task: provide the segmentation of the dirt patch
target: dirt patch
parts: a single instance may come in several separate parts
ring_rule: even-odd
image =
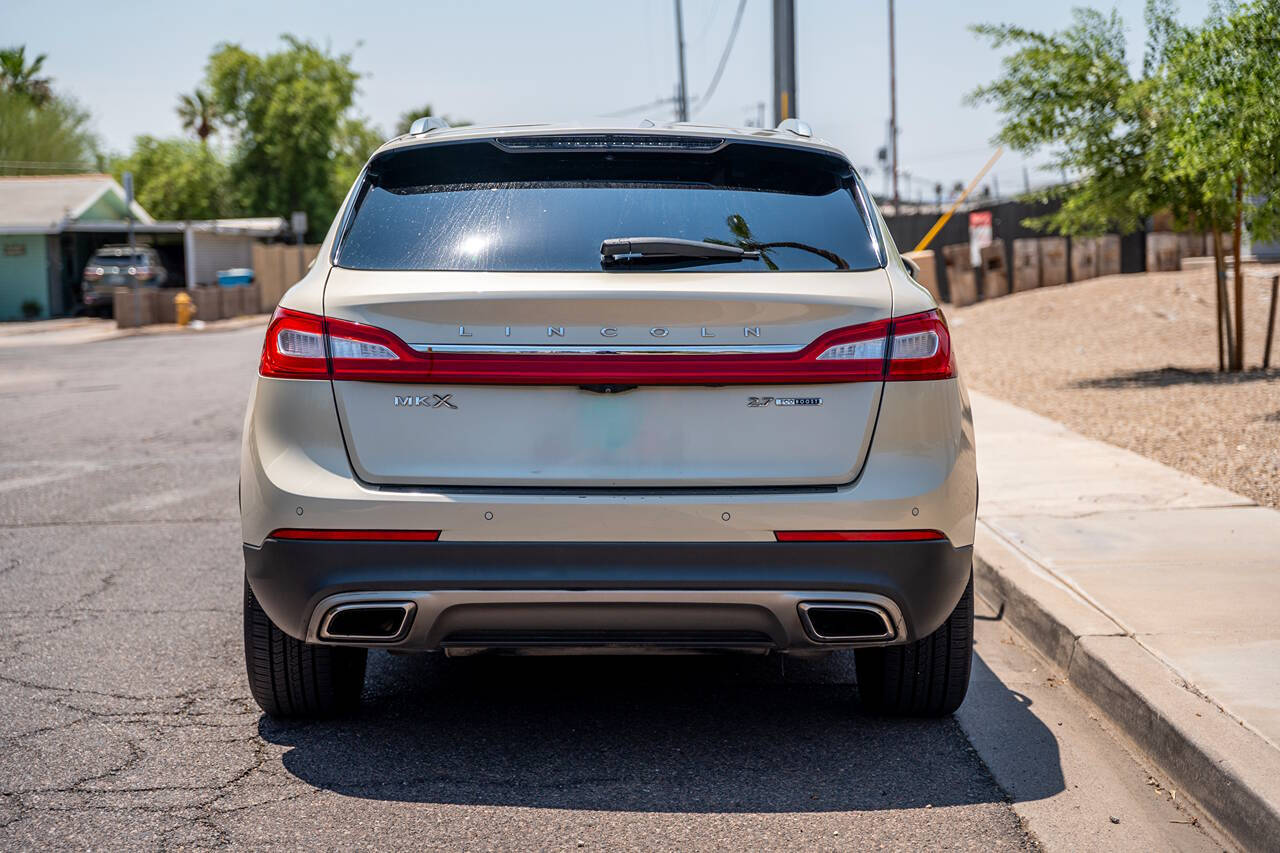
[[[948,312],[962,370],[970,386],[1059,421],[1084,434],[1132,450],[1273,507],[1280,506],[1280,339],[1273,344],[1271,369],[1260,370],[1270,299],[1270,280],[1280,267],[1249,268],[1245,284],[1245,374],[1218,373],[1212,271],[1114,276],[1022,293]]]

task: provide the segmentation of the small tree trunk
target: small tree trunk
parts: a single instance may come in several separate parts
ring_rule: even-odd
[[[1243,222],[1243,175],[1237,175],[1236,184],[1233,235],[1234,281],[1235,337],[1231,370],[1240,371],[1244,370],[1244,326],[1243,303],[1243,274],[1241,253]]]
[[[1212,229],[1215,274],[1214,279],[1215,304],[1216,310],[1215,321],[1217,337],[1219,372],[1225,372],[1227,368],[1227,354],[1233,351],[1231,331],[1227,299],[1225,257],[1221,231],[1215,223]]]

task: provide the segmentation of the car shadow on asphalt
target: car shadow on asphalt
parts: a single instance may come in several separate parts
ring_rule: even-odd
[[[290,773],[312,786],[350,796],[405,802],[651,812],[806,812],[937,807],[1008,800],[953,719],[927,720],[893,719],[867,715],[856,706],[851,652],[810,660],[736,656],[487,657],[399,656],[372,653],[363,706],[357,717],[327,722],[293,723],[261,718],[258,729],[264,740],[287,747],[282,762]],[[1040,724],[1012,690],[1001,700],[995,690],[1001,721],[1022,730],[1021,744],[1046,751],[1028,758],[1045,773],[1033,788],[1047,796],[1063,787],[1056,742],[1050,733],[1027,737]]]

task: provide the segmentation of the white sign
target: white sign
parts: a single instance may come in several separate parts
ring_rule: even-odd
[[[991,211],[974,211],[969,214],[970,252],[972,266],[977,267],[981,265],[981,249],[991,245],[993,241],[993,220]]]

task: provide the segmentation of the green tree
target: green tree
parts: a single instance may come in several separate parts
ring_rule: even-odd
[[[1267,234],[1275,216],[1278,132],[1277,70],[1273,58],[1278,49],[1277,0],[1256,0],[1194,30],[1178,24],[1172,0],[1148,0],[1146,11],[1147,46],[1140,77],[1129,74],[1122,20],[1090,9],[1074,9],[1072,25],[1057,33],[1042,33],[1010,25],[979,25],[973,30],[997,47],[1017,47],[1004,61],[1001,77],[971,94],[971,101],[992,103],[1003,118],[997,139],[1024,153],[1048,151],[1052,168],[1070,173],[1072,180],[1034,195],[1062,203],[1055,212],[1027,224],[1066,234],[1093,234],[1112,229],[1136,230],[1155,212],[1171,209],[1180,225],[1209,229],[1215,234],[1221,362],[1225,327],[1232,369],[1241,369],[1240,267],[1237,262],[1235,323],[1230,324],[1220,232],[1233,230],[1237,246],[1246,209],[1252,210],[1256,233]]]
[[[332,55],[311,42],[285,35],[283,50],[259,56],[233,44],[221,44],[211,55],[207,69],[207,84],[224,126],[231,130],[236,141],[231,166],[233,180],[241,189],[245,208],[253,214],[287,216],[294,210],[307,211],[312,240],[323,234],[341,201],[333,171],[345,119],[349,118],[359,74],[351,68],[351,54]]]
[[[204,89],[198,88],[189,94],[181,94],[176,110],[183,128],[196,136],[202,144],[207,144],[207,138],[216,131],[217,107]]]
[[[1280,94],[1280,70],[1274,58],[1280,51],[1280,1],[1258,0],[1231,9],[1172,43],[1151,98],[1160,120],[1155,123],[1162,157],[1160,175],[1165,181],[1193,188],[1192,205],[1211,212],[1222,300],[1224,287],[1220,230],[1230,230],[1234,264],[1233,303],[1230,369],[1243,370],[1244,343],[1242,241],[1246,221],[1256,238],[1269,239],[1280,234]]]
[[[1065,234],[1098,234],[1113,228],[1136,231],[1153,205],[1145,169],[1150,132],[1140,113],[1142,106],[1133,96],[1136,85],[1128,70],[1123,22],[1115,12],[1106,15],[1091,9],[1073,9],[1073,24],[1060,32],[1046,34],[1011,25],[979,25],[971,28],[998,48],[1012,46],[1018,48],[1003,60],[1003,74],[995,81],[974,91],[968,99],[993,104],[1003,119],[996,139],[1021,153],[1048,151],[1051,169],[1072,174],[1072,182],[1039,192],[1041,199],[1062,201],[1056,212],[1028,224]]]
[[[0,49],[0,88],[28,97],[39,107],[47,103],[53,98],[49,79],[37,77],[47,58],[47,54],[40,54],[28,62],[26,58],[26,46]]]
[[[222,218],[235,215],[239,212],[229,166],[204,144],[186,139],[159,139],[144,135],[136,138],[133,152],[129,157],[116,160],[112,165],[112,172],[119,180],[125,171],[134,173],[135,195],[140,204],[156,218],[181,220]]]
[[[333,189],[336,198],[341,200],[352,186],[369,157],[385,140],[381,132],[361,118],[347,118],[342,120],[337,131],[332,169]]]
[[[40,105],[27,95],[8,90],[0,90],[0,175],[86,171],[101,167],[97,140],[89,128],[89,114],[74,102],[66,99],[52,99]]]

